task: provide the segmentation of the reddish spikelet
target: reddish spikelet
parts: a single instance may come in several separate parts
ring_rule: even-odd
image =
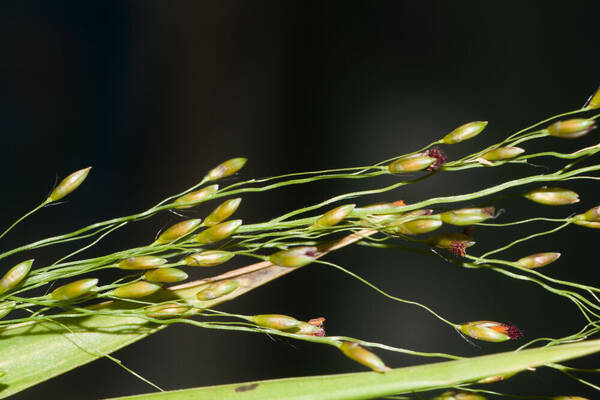
[[[463,242],[457,241],[453,241],[451,244],[450,251],[456,258],[463,257],[465,256],[466,252],[466,244]]]
[[[514,340],[523,336],[522,332],[515,326],[510,323],[503,323],[492,321],[475,321],[462,324],[459,329],[460,332],[466,335],[479,340],[491,342],[503,342],[509,340]]]
[[[507,323],[504,325],[506,329],[506,334],[511,338],[509,339],[515,340],[520,338],[523,336],[523,332],[517,327],[511,323]]]
[[[312,250],[308,250],[304,253],[306,254],[304,255],[315,258],[317,255],[316,251]]]
[[[310,324],[317,327],[322,327],[326,319],[324,317],[321,317],[317,318],[311,319],[307,322]]]
[[[322,337],[326,336],[326,333],[324,329],[321,328],[315,332],[309,335],[312,335],[310,336]]]
[[[432,148],[428,150],[427,149],[426,155],[430,157],[435,158],[436,160],[433,164],[428,167],[427,170],[436,170],[440,168],[447,161],[447,157],[444,154],[439,148],[435,147]]]
[[[499,332],[507,335],[511,340],[515,340],[521,338],[523,335],[522,331],[517,327],[509,322],[490,328],[492,329]]]
[[[398,200],[394,202],[393,203],[394,206],[399,206],[397,207],[406,206],[405,202],[401,199],[399,200]]]

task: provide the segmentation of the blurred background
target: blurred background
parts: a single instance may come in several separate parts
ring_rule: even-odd
[[[250,159],[237,180],[301,171],[366,165],[420,148],[472,119],[491,121],[485,133],[464,144],[444,148],[451,160],[473,152],[534,122],[581,106],[600,83],[597,43],[598,17],[588,2],[536,1],[521,2],[361,1],[105,1],[3,2],[0,7],[0,96],[2,195],[0,226],[5,226],[44,200],[58,178],[89,165],[94,166],[86,182],[61,205],[46,208],[18,227],[0,243],[2,250],[99,221],[144,210],[161,199],[195,184],[210,168],[231,157],[244,156]],[[435,257],[353,246],[326,257],[400,297],[422,302],[454,322],[484,319],[513,322],[524,330],[526,339],[565,336],[585,325],[575,305],[526,282],[518,282],[489,271],[466,270]],[[449,328],[417,308],[393,302],[339,272],[313,264],[221,307],[239,314],[284,313],[303,319],[324,316],[329,334],[351,336],[421,351],[438,351],[470,356],[510,350],[525,342],[471,345]],[[264,379],[365,370],[331,348],[251,334],[204,330],[187,326],[174,326],[114,354],[129,367],[165,389],[172,389]],[[18,399],[88,399],[148,392],[153,389],[104,358],[14,396]],[[596,256],[598,232],[572,226],[556,234],[515,247],[503,255],[508,261],[539,251],[561,251],[563,258],[543,270],[554,277],[597,285],[600,277]],[[247,223],[258,222],[342,193],[390,184],[397,176],[374,181],[333,182],[245,196],[237,215]],[[361,204],[402,199],[408,203],[432,196],[464,193],[519,176],[553,170],[553,160],[543,160],[551,168],[519,166],[438,174],[435,179],[381,196],[356,200]],[[567,186],[581,193],[581,202],[573,206],[545,207],[515,197],[493,204],[505,210],[502,222],[530,216],[563,217],[598,205],[597,184],[576,182]],[[525,394],[597,396],[557,372],[540,370],[495,385],[490,389]],[[148,243],[160,229],[179,220],[167,212],[116,233],[86,255],[92,256]],[[551,225],[533,224],[517,228],[476,228],[472,254],[480,254],[529,233],[549,229]],[[573,142],[550,139],[524,147],[529,151],[551,148],[565,152],[596,143],[595,134]],[[433,361],[377,351],[392,368]],[[74,247],[67,246],[35,253],[37,266],[52,262]],[[194,279],[243,265],[244,259],[213,270],[195,272]],[[577,365],[598,368],[599,357],[582,359]],[[216,203],[185,214],[202,218]],[[2,268],[22,260],[6,258]]]

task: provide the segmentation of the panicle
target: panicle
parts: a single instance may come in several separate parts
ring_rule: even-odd
[[[209,171],[205,177],[206,181],[214,181],[234,174],[238,171],[244,166],[247,161],[247,158],[238,158],[230,159],[226,161]]]
[[[312,262],[316,259],[317,248],[309,246],[300,246],[277,252],[273,254],[269,257],[269,261],[274,264],[283,267],[295,268],[304,266]]]
[[[184,209],[191,208],[198,204],[198,203],[206,200],[213,196],[217,191],[219,187],[216,183],[205,187],[197,191],[191,192],[183,195],[176,199],[173,203],[175,205],[174,209]]]
[[[387,168],[389,172],[394,174],[398,173],[415,172],[427,169],[427,168],[437,162],[436,158],[429,156],[425,153],[419,153],[401,157],[389,164]]]
[[[482,222],[490,218],[495,214],[495,207],[486,207],[484,208],[467,208],[448,211],[440,214],[440,217],[443,222],[448,224],[462,226],[470,225]]]
[[[214,226],[230,217],[238,208],[243,198],[235,198],[233,199],[229,199],[222,203],[209,214],[205,219],[204,224],[207,226]]]
[[[198,227],[202,221],[199,219],[191,219],[182,221],[173,225],[163,232],[162,232],[154,243],[155,244],[164,244],[172,242],[194,231],[196,227]]]
[[[397,234],[410,235],[415,235],[427,233],[435,230],[442,226],[442,222],[438,220],[430,219],[420,219],[415,219],[397,224],[394,224],[392,220],[390,223],[390,226],[385,229],[388,232]]]
[[[386,372],[390,370],[378,356],[362,347],[358,343],[354,342],[343,342],[340,346],[340,350],[348,357],[353,360],[359,363],[368,367],[374,371],[382,373]]]
[[[584,119],[579,118],[575,119],[571,119],[563,121],[558,121],[551,125],[546,129],[549,134],[556,137],[569,139],[573,139],[581,137],[585,135],[592,130],[596,128],[594,120]]]
[[[239,286],[239,282],[236,280],[227,280],[223,281],[217,282],[210,285],[197,293],[196,296],[198,300],[205,301],[212,300],[226,295],[231,293],[236,290]]]
[[[75,190],[86,178],[91,168],[92,167],[87,167],[87,168],[79,170],[71,174],[62,180],[54,189],[48,197],[47,202],[51,202],[59,200],[66,196]]]
[[[183,305],[175,303],[168,303],[147,307],[143,312],[149,317],[158,319],[179,317],[183,315],[190,310],[190,307]]]
[[[487,121],[473,121],[460,126],[442,138],[442,142],[446,144],[454,144],[459,143],[474,137],[484,130],[488,123]]]
[[[545,266],[555,261],[559,258],[561,254],[557,252],[544,252],[542,253],[537,253],[520,259],[515,263],[522,267],[531,269]]]
[[[81,297],[98,288],[96,286],[99,280],[95,278],[86,278],[88,279],[83,279],[61,286],[57,288],[52,292],[51,291],[50,297],[56,300],[69,300]]]
[[[352,212],[355,207],[355,204],[347,204],[335,208],[327,212],[316,221],[310,228],[313,229],[324,228],[332,226],[337,224],[343,220]]]
[[[27,276],[34,261],[35,260],[31,259],[22,262],[12,267],[0,280],[0,295],[14,288]]]
[[[139,281],[121,286],[117,288],[113,291],[113,295],[117,297],[124,298],[139,298],[148,296],[155,293],[161,289],[161,285],[154,283],[143,281]]]
[[[499,161],[513,158],[525,152],[525,150],[521,148],[517,147],[505,146],[507,147],[500,147],[489,151],[480,156],[484,159],[488,161]]]
[[[493,342],[501,342],[509,340],[514,340],[520,338],[523,334],[517,327],[509,323],[502,323],[491,321],[475,321],[467,323],[461,325],[459,329],[463,334],[479,340]]]
[[[152,269],[157,267],[166,263],[167,261],[166,259],[154,256],[140,256],[136,257],[130,257],[126,259],[122,260],[117,264],[118,268],[126,270],[137,270]]]
[[[159,282],[170,283],[183,281],[188,278],[188,274],[181,270],[176,268],[161,268],[148,271],[144,274],[144,279],[148,281],[155,282]]]
[[[236,254],[231,252],[226,251],[214,250],[207,250],[209,251],[198,252],[190,255],[185,258],[184,261],[186,265],[191,266],[210,267],[222,264],[232,258]]]
[[[540,188],[529,191],[524,196],[530,200],[540,204],[555,206],[573,204],[579,202],[579,197],[577,193],[573,191],[561,188],[550,188],[545,186]]]

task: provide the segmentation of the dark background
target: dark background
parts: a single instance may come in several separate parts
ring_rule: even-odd
[[[0,245],[3,249],[84,226],[92,222],[139,211],[196,183],[210,167],[236,155],[250,158],[240,178],[260,177],[298,171],[365,165],[414,150],[470,120],[490,120],[489,129],[472,141],[446,149],[451,159],[476,150],[545,117],[580,107],[599,84],[598,15],[589,2],[540,1],[494,2],[376,1],[176,1],[62,1],[58,2],[2,2],[0,9],[0,113],[2,189],[1,226],[5,226],[43,200],[57,178],[92,164],[93,168],[85,184],[62,205],[46,208],[14,230]],[[513,322],[525,331],[526,339],[569,335],[585,324],[574,305],[534,286],[489,272],[465,270],[434,257],[354,246],[327,257],[400,297],[423,302],[454,322],[488,319]],[[237,314],[286,313],[301,319],[325,316],[329,334],[342,334],[412,349],[473,355],[509,350],[524,342],[473,346],[424,311],[388,300],[341,273],[314,264],[221,307]],[[209,331],[186,326],[175,326],[115,353],[126,365],[167,390],[251,380],[365,370],[331,348],[250,334]],[[147,392],[153,389],[104,358],[14,396],[18,399],[85,399]],[[552,276],[598,285],[597,232],[571,226],[558,234],[533,241],[505,253],[509,260],[540,251],[562,251],[563,258],[543,270]],[[249,224],[343,193],[391,183],[396,176],[373,182],[334,182],[247,196],[237,214]],[[443,174],[414,187],[359,201],[363,203],[403,198],[407,203],[439,194],[458,194],[544,169],[521,166]],[[597,396],[555,371],[524,373],[490,389],[522,394]],[[567,184],[582,195],[580,204],[561,208],[543,207],[517,198],[494,204],[506,210],[502,222],[525,216],[566,216],[598,204],[596,183]],[[173,215],[164,214],[115,234],[90,255],[148,243],[159,229],[177,220]],[[534,224],[517,229],[478,228],[475,255],[522,235],[548,229],[550,225]],[[576,142],[549,139],[526,149],[551,148],[567,152],[596,142],[593,134]],[[430,361],[377,351],[392,368]],[[53,261],[72,247],[36,253],[38,266]],[[598,357],[581,360],[578,365],[598,367]],[[204,216],[211,206],[186,215]],[[2,268],[19,262],[11,257]]]

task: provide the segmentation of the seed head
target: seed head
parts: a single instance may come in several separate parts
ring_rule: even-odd
[[[244,166],[247,161],[247,158],[234,158],[226,161],[214,168],[208,172],[205,178],[208,181],[214,181],[234,174],[238,171]]]
[[[442,222],[438,220],[428,219],[417,219],[419,218],[398,224],[393,224],[393,220],[390,227],[385,230],[397,234],[410,235],[415,235],[427,233],[435,230],[442,226]]]
[[[251,317],[252,322],[260,326],[283,331],[288,331],[293,329],[297,327],[301,322],[292,317],[284,315],[276,314],[262,314],[260,315],[255,315]]]
[[[166,259],[154,256],[141,256],[137,257],[130,257],[126,259],[122,260],[117,264],[118,268],[126,270],[137,270],[152,269],[157,267],[166,263],[167,261]]]
[[[440,217],[443,222],[448,224],[462,226],[470,225],[482,222],[490,218],[495,214],[495,207],[486,207],[484,208],[467,208],[449,211],[440,214]]]
[[[87,167],[87,168],[79,170],[71,174],[62,180],[54,189],[48,197],[47,202],[53,202],[61,199],[69,194],[77,188],[86,178],[88,174],[91,167]]]
[[[197,191],[191,192],[181,196],[174,201],[175,209],[184,209],[191,208],[201,202],[205,201],[214,195],[217,191],[219,187],[217,184],[213,184],[206,187]]]
[[[144,281],[138,281],[119,287],[113,291],[113,295],[117,297],[124,298],[139,298],[148,296],[155,293],[161,289],[161,285]]]
[[[522,267],[531,269],[545,266],[555,261],[559,258],[561,254],[557,252],[545,252],[543,253],[537,253],[520,259],[515,263]]]
[[[474,137],[484,130],[488,123],[487,121],[473,121],[460,126],[442,138],[442,142],[446,144],[454,144],[459,143]]]
[[[296,247],[274,253],[269,257],[269,261],[274,264],[283,267],[295,268],[304,266],[314,261],[316,258],[317,247],[302,246],[300,247]]]
[[[194,240],[200,244],[212,244],[229,237],[242,225],[242,219],[232,220],[221,223],[206,229],[197,235],[196,235]]]
[[[184,261],[186,265],[191,266],[212,267],[223,263],[227,261],[233,257],[236,254],[231,252],[226,251],[212,250],[207,250],[209,251],[198,252],[190,255],[185,258]]]
[[[600,86],[588,100],[585,105],[584,108],[595,109],[600,108]]]
[[[278,314],[264,314],[260,315],[251,316],[251,321],[260,326],[291,333],[313,336],[318,336],[320,337],[325,336],[325,332],[322,328],[322,324],[325,318],[319,319],[319,323],[314,323],[299,321],[292,317]]]
[[[79,280],[56,288],[52,293],[51,291],[50,297],[56,300],[69,300],[81,297],[89,293],[97,288],[98,279],[91,278]]]
[[[596,128],[594,120],[584,119],[570,119],[563,121],[559,121],[551,125],[547,128],[547,132],[551,135],[556,137],[569,139],[573,139],[581,137],[585,135],[592,130]]]
[[[493,342],[500,342],[517,339],[523,336],[522,332],[515,326],[509,323],[502,323],[491,321],[475,321],[461,325],[459,329],[463,334],[479,340]]]
[[[489,151],[480,156],[484,159],[488,161],[499,161],[513,158],[525,152],[525,150],[518,147],[513,147],[508,146],[504,147],[500,147]]]
[[[186,313],[190,308],[190,307],[175,303],[167,303],[148,307],[144,310],[145,314],[149,317],[158,319],[179,317]]]
[[[419,153],[402,157],[396,160],[388,165],[388,171],[393,174],[411,172],[415,172],[423,170],[428,168],[438,161],[436,158],[429,156],[425,153]]]
[[[348,357],[353,360],[370,368],[374,371],[382,373],[386,372],[390,370],[378,356],[362,347],[358,343],[354,342],[343,342],[340,346],[340,350]]]
[[[304,335],[322,337],[326,335],[325,330],[321,326],[317,326],[308,322],[300,321],[299,325],[296,328],[294,333]]]
[[[335,208],[327,212],[316,221],[310,228],[312,229],[316,229],[329,227],[337,224],[343,220],[352,212],[355,207],[355,204],[347,204]]]
[[[575,219],[573,222],[574,224],[589,228],[596,229],[600,229],[600,221],[591,221],[581,220]]]
[[[595,208],[590,209],[583,214],[582,213],[581,218],[585,219],[587,221],[600,222],[600,206],[593,207]]]
[[[202,301],[206,301],[215,299],[226,295],[231,293],[237,289],[240,283],[236,280],[226,280],[224,281],[217,282],[210,285],[196,294],[197,299]]]
[[[206,218],[204,224],[207,226],[214,226],[230,217],[238,208],[242,200],[241,198],[234,198],[226,201],[221,204],[210,213]]]
[[[155,282],[161,282],[170,283],[183,281],[188,278],[188,274],[181,270],[176,268],[161,268],[148,271],[144,274],[144,278],[148,281]]]
[[[540,188],[529,191],[524,196],[528,199],[537,203],[547,205],[551,205],[555,206],[573,204],[579,202],[579,197],[577,193],[573,191],[561,188],[550,188],[545,186]]]
[[[201,219],[191,219],[182,221],[173,225],[163,232],[162,232],[154,243],[155,244],[163,244],[170,243],[194,231],[201,223]]]
[[[0,295],[16,287],[27,275],[32,265],[34,260],[30,259],[31,260],[24,261],[12,267],[0,280]]]

